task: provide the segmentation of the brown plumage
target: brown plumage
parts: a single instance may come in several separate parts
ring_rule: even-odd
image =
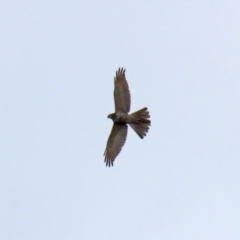
[[[119,68],[114,79],[114,95],[115,109],[115,113],[109,114],[108,117],[112,119],[114,123],[111,133],[108,139],[106,149],[104,153],[105,158],[106,166],[112,166],[115,159],[120,152],[126,140],[127,134],[127,128],[128,130],[127,124],[129,124],[132,129],[137,133],[140,138],[144,138],[148,131],[151,124],[150,117],[148,110],[146,107],[131,114],[127,114],[130,110],[131,98],[129,89],[128,84],[126,80],[125,73],[125,69]]]

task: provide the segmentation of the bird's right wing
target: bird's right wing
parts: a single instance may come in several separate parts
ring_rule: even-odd
[[[128,113],[130,110],[131,98],[129,89],[127,81],[125,75],[125,69],[121,68],[119,68],[114,79],[114,94],[115,108],[115,112],[119,112]]]
[[[111,133],[108,139],[106,149],[104,153],[106,165],[110,167],[112,165],[113,167],[113,163],[115,159],[120,152],[126,140],[127,134],[127,130],[128,128],[126,124],[118,124],[114,123],[113,126]]]

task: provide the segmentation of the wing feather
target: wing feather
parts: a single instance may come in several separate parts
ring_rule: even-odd
[[[113,163],[115,159],[120,152],[126,140],[127,134],[127,130],[128,128],[126,124],[118,124],[114,123],[113,126],[111,133],[108,139],[106,149],[104,153],[106,165],[110,167],[112,165],[113,167]]]
[[[131,97],[127,81],[125,75],[125,69],[121,68],[119,68],[114,79],[114,94],[115,108],[115,112],[120,112],[127,113],[130,111]]]

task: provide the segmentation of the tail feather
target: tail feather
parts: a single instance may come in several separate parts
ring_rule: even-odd
[[[145,137],[147,133],[151,124],[151,121],[149,120],[150,116],[147,108],[144,108],[135,112],[130,115],[133,121],[130,123],[129,124],[134,131],[138,134],[140,138],[144,138],[144,135]]]

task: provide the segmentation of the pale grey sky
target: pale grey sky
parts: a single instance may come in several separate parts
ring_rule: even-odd
[[[1,1],[0,16],[0,178],[0,239],[9,240],[73,240],[77,239],[92,240],[129,240],[133,239],[144,240],[236,240],[240,239],[240,61],[240,1],[234,1],[107,1],[23,1]],[[103,155],[112,124],[106,116],[114,110],[113,95],[113,77],[118,67],[124,67],[132,96],[131,112],[146,106],[150,109],[152,125],[147,137],[142,141],[130,128],[125,146],[116,160],[113,168],[106,168]]]

